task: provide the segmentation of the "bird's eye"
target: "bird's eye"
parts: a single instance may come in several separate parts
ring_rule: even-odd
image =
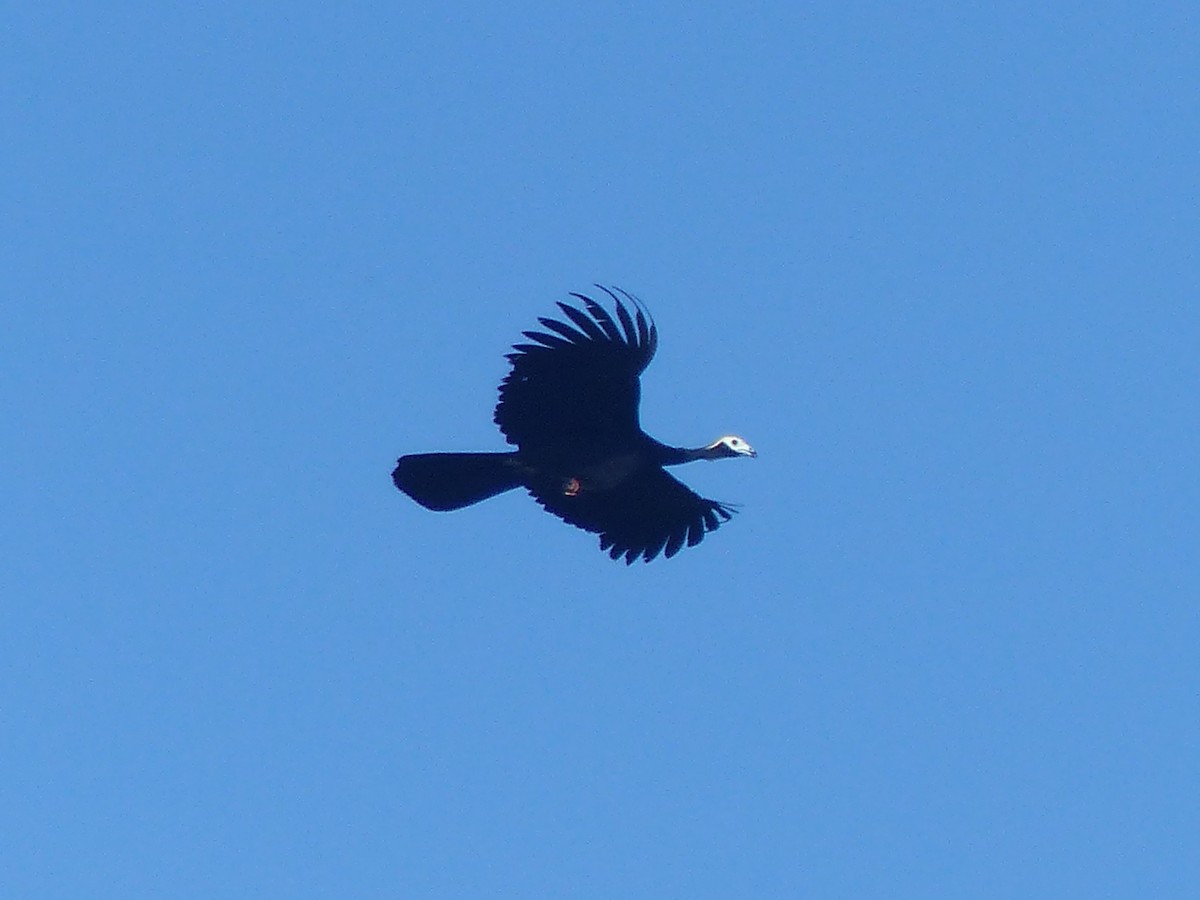
[[[732,438],[729,443],[734,446],[738,445],[740,442],[740,440],[736,438]]]

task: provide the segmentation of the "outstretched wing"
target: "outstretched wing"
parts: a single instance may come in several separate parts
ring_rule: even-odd
[[[571,294],[583,303],[585,310],[557,303],[569,322],[539,317],[546,331],[523,331],[531,343],[516,344],[508,357],[513,368],[502,383],[494,418],[508,442],[528,452],[573,450],[632,440],[639,432],[638,409],[640,398],[639,376],[653,357],[657,344],[657,329],[637,305],[632,313],[612,291],[601,287],[615,302],[616,318],[592,298],[579,294]]]
[[[731,517],[734,510],[725,504],[701,497],[661,468],[654,467],[640,471],[612,490],[591,492],[585,490],[571,495],[562,490],[552,490],[539,486],[530,489],[530,493],[548,511],[570,524],[600,536],[600,547],[614,559],[624,556],[626,563],[631,564],[640,557],[648,562],[663,552],[666,558],[674,556],[684,545],[695,546],[709,532]]]

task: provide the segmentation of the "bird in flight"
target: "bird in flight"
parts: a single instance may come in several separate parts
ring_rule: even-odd
[[[395,486],[425,508],[442,511],[458,509],[522,486],[544,509],[576,527],[599,535],[601,550],[627,563],[672,557],[685,545],[694,546],[735,512],[730,505],[699,496],[663,468],[693,461],[756,456],[754,449],[741,437],[727,434],[704,446],[690,449],[666,445],[645,434],[639,423],[640,376],[657,351],[657,328],[642,303],[624,291],[597,286],[615,303],[615,316],[590,296],[571,294],[584,308],[557,303],[567,321],[538,317],[544,330],[522,332],[529,342],[516,344],[507,356],[512,368],[501,384],[494,419],[509,444],[518,448],[511,452],[426,453],[401,456],[392,475]]]

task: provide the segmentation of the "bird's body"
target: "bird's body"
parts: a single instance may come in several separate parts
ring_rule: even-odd
[[[660,553],[672,557],[685,542],[692,547],[733,513],[726,504],[701,498],[666,472],[663,468],[695,460],[757,455],[743,439],[730,435],[696,449],[667,446],[646,435],[639,424],[640,376],[657,349],[657,328],[630,295],[620,292],[636,306],[633,314],[609,289],[601,288],[614,300],[616,319],[592,298],[574,293],[587,312],[560,302],[558,306],[571,323],[540,317],[544,331],[524,331],[531,343],[518,343],[508,357],[513,367],[502,383],[494,420],[515,451],[492,453],[435,453],[401,456],[393,475],[395,485],[423,506],[440,511],[460,508],[517,487],[524,487],[545,509],[573,525],[600,535],[601,548],[630,564],[639,557],[649,562]]]

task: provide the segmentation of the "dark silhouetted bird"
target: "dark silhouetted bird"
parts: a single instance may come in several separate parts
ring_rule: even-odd
[[[748,442],[728,434],[705,446],[690,450],[666,445],[648,436],[639,425],[640,377],[657,348],[657,329],[641,302],[617,289],[634,307],[632,313],[613,291],[598,285],[615,302],[615,317],[591,297],[573,293],[587,312],[561,302],[557,304],[569,322],[538,318],[545,331],[522,332],[533,343],[518,343],[508,357],[512,369],[501,384],[494,419],[514,452],[413,454],[401,457],[393,473],[394,484],[422,506],[435,510],[454,510],[522,486],[547,510],[572,525],[599,535],[601,549],[629,564],[639,557],[648,562],[661,553],[671,558],[685,545],[694,546],[733,514],[729,505],[699,496],[663,469],[694,460],[757,456]]]

